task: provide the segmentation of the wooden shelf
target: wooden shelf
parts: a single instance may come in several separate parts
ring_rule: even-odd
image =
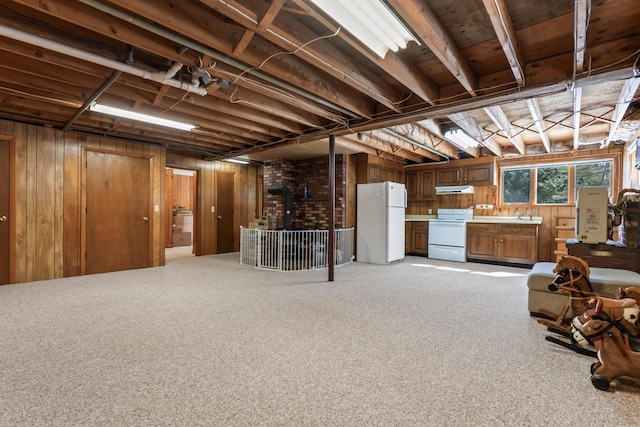
[[[569,216],[558,216],[556,219],[556,236],[558,236],[553,239],[556,243],[556,249],[554,250],[554,254],[556,258],[556,262],[564,255],[568,254],[566,243],[567,239],[575,236],[575,217]]]

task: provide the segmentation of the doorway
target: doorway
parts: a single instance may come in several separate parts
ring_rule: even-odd
[[[0,284],[6,284],[10,283],[10,254],[11,250],[10,239],[11,220],[10,211],[10,189],[11,185],[10,154],[10,141],[6,140],[0,139]]]
[[[235,173],[226,171],[216,171],[215,180],[216,178],[216,187],[215,200],[217,212],[216,231],[216,253],[222,253],[233,252],[239,250],[234,240],[235,222],[234,213],[235,199],[234,201],[235,189],[234,183],[235,177]]]
[[[197,230],[197,196],[198,176],[197,171],[172,167],[166,167],[166,200],[167,218],[165,232],[165,259],[181,258],[195,255],[197,242],[196,234]]]
[[[152,190],[151,185],[152,157],[89,149],[83,149],[85,159],[83,173],[84,190],[82,194],[84,206],[83,224],[84,263],[83,274],[90,274],[148,267],[151,265],[150,232],[152,225]]]

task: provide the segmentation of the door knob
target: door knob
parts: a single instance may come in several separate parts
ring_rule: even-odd
[[[217,218],[221,220],[222,218],[222,216],[217,216]]]
[[[3,215],[1,216],[0,217],[0,222],[5,222],[7,219],[8,218],[4,215]]]
[[[142,218],[144,222],[148,222],[149,221],[149,217],[145,216],[142,217]]]

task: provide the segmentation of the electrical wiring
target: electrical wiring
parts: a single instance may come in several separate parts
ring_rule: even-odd
[[[277,52],[265,58],[259,66],[249,68],[241,72],[231,84],[236,84],[237,80],[245,74],[250,72],[259,70],[269,61],[275,57],[283,55],[294,55],[301,50],[302,50],[307,46],[317,41],[324,39],[331,38],[337,36],[341,29],[340,30],[340,26],[335,32],[329,35],[320,36],[313,39],[305,43],[298,47],[294,50],[289,52],[290,51]]]

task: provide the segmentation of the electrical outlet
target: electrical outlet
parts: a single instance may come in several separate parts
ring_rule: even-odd
[[[428,214],[431,215],[433,211],[432,209],[428,209]]]

